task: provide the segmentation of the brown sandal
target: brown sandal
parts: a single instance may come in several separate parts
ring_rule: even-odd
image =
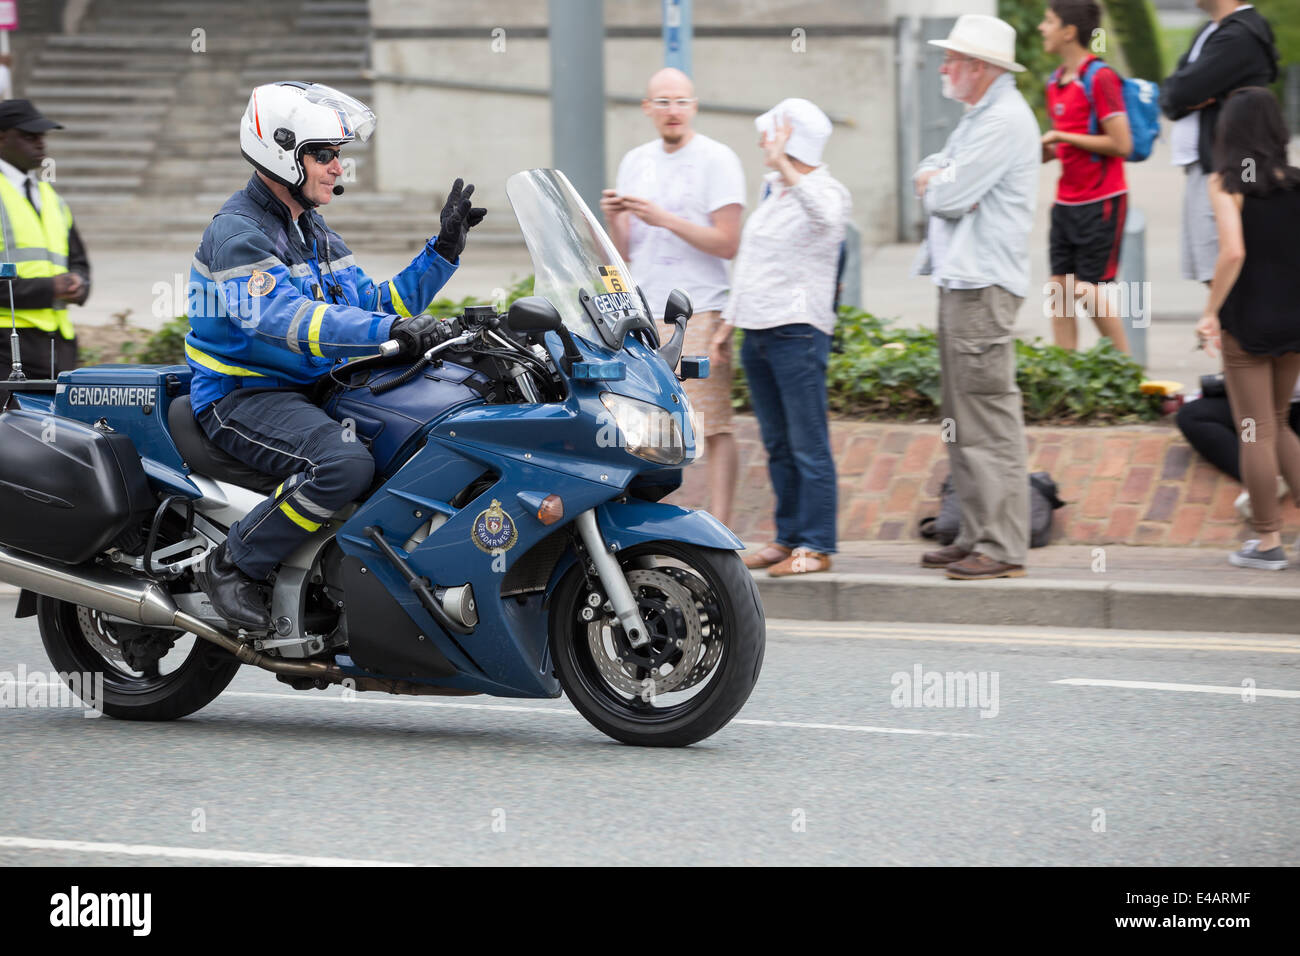
[[[769,567],[785,560],[792,554],[792,549],[773,542],[756,552],[745,556],[743,560],[746,567],[750,569],[761,569]]]
[[[791,556],[783,561],[768,568],[768,575],[775,577],[830,571],[832,564],[831,556],[802,547],[798,547],[792,552]]]

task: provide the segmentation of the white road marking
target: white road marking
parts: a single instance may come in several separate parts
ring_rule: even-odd
[[[817,623],[768,621],[774,636],[870,639],[951,643],[1174,650],[1200,650],[1298,654],[1300,650],[1300,641],[1283,636],[1277,638],[1246,635],[1127,633],[1106,630],[1076,633],[1027,628],[973,628],[927,627],[923,625],[887,626],[837,622]]]
[[[1139,681],[1073,678],[1054,681],[1051,683],[1078,686],[1092,686],[1224,694],[1240,696],[1250,694],[1259,697],[1300,698],[1300,691],[1279,689],[1264,689],[1248,687]]]
[[[345,698],[337,695],[297,695],[277,693],[239,692],[226,691],[217,700],[233,697],[354,704],[364,704],[413,707],[417,706],[441,708],[466,709],[574,717],[582,716],[575,710],[560,710],[552,708],[470,703],[362,697]],[[954,737],[979,737],[975,734],[859,725],[848,725],[750,719],[732,719],[731,724],[819,730]]]
[[[818,729],[893,734],[918,735],[971,738],[981,736],[968,733],[932,731],[917,729],[851,725],[844,725],[749,719],[733,719],[730,723],[757,726],[786,727],[808,729]]]
[[[226,862],[274,866],[352,867],[409,867],[415,864],[376,860],[293,855],[289,854],[116,843],[61,840],[0,836],[0,848],[59,851]]]

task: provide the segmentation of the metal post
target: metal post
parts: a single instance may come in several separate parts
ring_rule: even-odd
[[[663,0],[663,22],[664,66],[676,68],[690,76],[692,72],[693,0]]]
[[[1118,278],[1121,311],[1120,315],[1127,328],[1131,357],[1145,368],[1147,364],[1147,330],[1151,321],[1150,287],[1147,281],[1145,255],[1146,221],[1142,210],[1130,207],[1127,214],[1122,244]]]
[[[918,89],[919,70],[918,53],[921,31],[920,19],[915,14],[898,18],[896,26],[896,54],[898,65],[898,84],[896,105],[899,209],[898,239],[904,242],[916,242],[924,236],[924,229],[921,211],[911,187],[911,179],[921,158],[921,138],[920,97]]]
[[[8,287],[11,321],[11,370],[8,381],[26,381],[26,376],[23,372],[20,351],[20,344],[16,329],[16,311],[14,307],[13,280],[17,277],[16,264],[4,261],[0,266],[0,279],[5,280]],[[10,254],[8,249],[5,254]]]
[[[839,304],[851,306],[856,309],[863,308],[861,281],[862,269],[861,244],[861,234],[856,225],[851,222],[846,223],[844,272],[839,300]]]
[[[597,211],[601,191],[606,184],[605,167],[605,96],[603,54],[604,33],[603,0],[549,0],[549,37],[550,41],[552,130],[554,166],[564,172],[589,207]]]

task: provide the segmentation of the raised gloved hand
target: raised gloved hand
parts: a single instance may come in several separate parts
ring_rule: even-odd
[[[452,337],[452,331],[446,323],[427,314],[422,314],[393,323],[390,332],[391,338],[399,342],[403,354],[412,355],[421,355],[430,349]]]
[[[464,250],[469,229],[479,224],[488,212],[484,207],[472,207],[470,199],[475,188],[473,184],[464,187],[462,179],[458,177],[454,182],[440,216],[440,232],[434,243],[434,251],[448,262],[455,262]]]

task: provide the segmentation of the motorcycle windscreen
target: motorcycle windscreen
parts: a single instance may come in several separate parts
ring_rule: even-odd
[[[533,169],[514,174],[507,180],[506,191],[531,256],[535,277],[534,295],[546,297],[558,311],[569,331],[595,344],[603,343],[611,349],[621,349],[624,335],[633,328],[654,328],[644,297],[608,235],[562,171],[550,169]]]

